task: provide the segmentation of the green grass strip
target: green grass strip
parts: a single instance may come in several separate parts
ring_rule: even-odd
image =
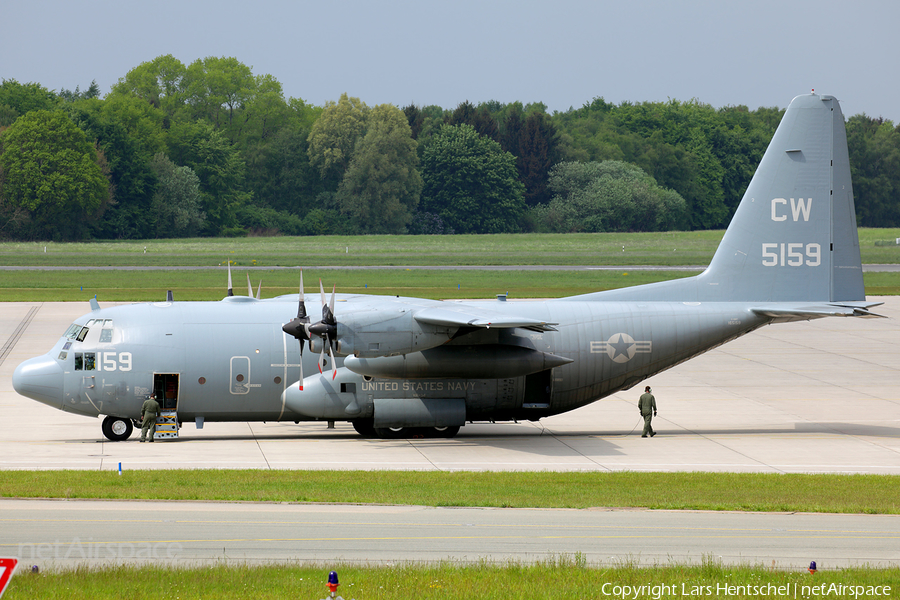
[[[228,260],[239,266],[406,265],[432,265],[453,266],[478,265],[708,265],[725,231],[713,231],[633,233],[522,234],[423,236],[408,235],[210,238],[87,242],[77,243],[27,242],[0,242],[0,266],[224,266]],[[860,250],[863,264],[900,263],[899,229],[859,228]]]
[[[320,277],[327,286],[336,285],[338,293],[359,293],[381,295],[396,295],[435,299],[495,298],[496,294],[508,292],[511,299],[532,298],[558,298],[697,275],[698,271],[648,271],[623,268],[615,270],[565,271],[488,271],[466,270],[346,270],[310,269],[303,271],[306,293],[316,296]],[[223,270],[191,271],[7,271],[0,273],[0,302],[86,302],[96,295],[100,302],[163,301],[167,290],[173,290],[177,301],[220,300],[226,295],[226,275]],[[261,281],[263,299],[298,292],[299,272],[295,270],[262,270],[251,272],[254,295]],[[868,295],[895,295],[900,293],[900,272],[864,273],[865,290]],[[246,273],[237,269],[233,274],[235,295],[247,295]]]
[[[182,568],[167,566],[114,566],[98,569],[83,568],[34,574],[26,572],[15,575],[4,597],[8,600],[40,598],[44,600],[176,598],[185,599],[253,598],[257,600],[295,598],[316,599],[330,596],[325,585],[329,570],[337,569],[341,584],[337,591],[343,598],[365,600],[439,600],[570,598],[635,598],[642,600],[669,598],[873,598],[896,598],[900,589],[900,568],[850,568],[809,574],[806,570],[785,570],[751,566],[725,567],[708,558],[694,566],[668,564],[642,568],[628,563],[615,567],[588,566],[580,554],[529,564],[510,563],[499,565],[484,562],[468,565],[446,562],[434,565],[365,566],[336,564],[327,566],[283,565],[249,566],[221,564],[209,567]]]
[[[496,294],[509,292],[509,298],[555,298],[660,281],[695,275],[696,271],[593,270],[589,271],[491,271],[469,270],[351,270],[305,269],[304,274],[306,293],[318,296],[318,278],[329,288],[335,284],[339,293],[413,296],[436,299],[467,298],[494,298]],[[177,301],[220,300],[226,295],[227,275],[223,269],[192,271],[4,271],[0,277],[0,301],[86,301],[95,296],[102,302],[117,301],[163,301],[167,290],[173,290]],[[262,281],[261,298],[297,293],[300,275],[298,270],[262,270],[250,272],[254,293]],[[235,295],[247,295],[246,272],[235,269],[233,274]],[[900,287],[900,273],[893,273],[896,283]]]
[[[443,506],[561,508],[640,507],[655,509],[680,509],[895,514],[900,513],[900,477],[883,475],[704,473],[570,472],[491,472],[194,470],[127,470],[120,476],[114,471],[4,471],[1,495],[6,497],[301,502],[348,503]]]

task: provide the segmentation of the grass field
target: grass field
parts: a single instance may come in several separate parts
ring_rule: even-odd
[[[511,298],[538,298],[561,297],[682,277],[698,273],[710,260],[723,232],[682,233],[456,236],[389,236],[150,240],[143,242],[109,242],[65,244],[13,243],[0,244],[0,266],[93,267],[89,270],[0,270],[0,301],[84,301],[96,295],[100,301],[148,301],[164,299],[167,290],[173,290],[178,300],[216,300],[224,297],[227,279],[224,266],[232,262],[235,292],[246,295],[246,277],[249,272],[255,291],[261,282],[263,298],[296,292],[300,277],[296,267],[303,266],[307,292],[315,292],[317,278],[345,293],[365,293],[412,296],[437,299],[494,297],[498,293],[509,292]],[[900,236],[900,230],[860,229],[864,264],[900,263],[900,247],[874,244]],[[531,270],[481,271],[464,267],[491,265],[553,265],[621,266],[614,270],[564,271]],[[900,273],[864,273],[867,295],[892,295],[900,293]],[[398,268],[366,270],[327,269],[328,266],[398,266],[460,267],[441,271]],[[647,271],[628,268],[649,265],[698,267],[688,271]],[[200,267],[196,270],[126,270],[130,267],[167,267]],[[292,267],[288,269],[266,269],[273,266]]]
[[[675,509],[900,514],[900,477],[883,475],[708,473],[647,473],[509,472],[327,471],[201,470],[133,470],[120,476],[110,471],[6,471],[0,495],[7,497],[200,500],[233,501],[304,502],[448,506],[540,508],[641,507],[655,509]]]
[[[193,568],[115,566],[98,570],[85,569],[37,574],[26,573],[15,575],[4,597],[8,600],[40,598],[44,600],[141,599],[145,598],[188,599],[251,598],[255,599],[328,598],[326,583],[329,570],[336,569],[341,584],[337,591],[342,598],[364,600],[469,600],[569,598],[636,598],[640,600],[693,597],[698,598],[896,598],[900,585],[900,569],[855,568],[809,573],[805,570],[784,570],[767,565],[723,567],[710,558],[695,566],[667,564],[642,568],[626,563],[616,567],[598,567],[585,564],[581,555],[562,556],[533,565],[482,563],[474,566],[456,564],[376,566],[333,565],[321,566],[274,565],[262,566],[220,566]]]
[[[335,270],[313,268],[304,270],[304,284],[308,294],[317,294],[320,277],[329,289],[334,283],[339,293],[362,293],[411,296],[436,299],[465,298],[491,298],[500,293],[509,292],[510,298],[547,298],[567,296],[688,276],[698,273],[689,271],[634,271],[630,270],[562,271],[397,270]],[[219,300],[226,295],[227,275],[223,269],[192,271],[0,271],[0,301],[85,301],[95,296],[101,301],[159,301],[165,298],[167,290],[174,290],[176,300]],[[287,270],[256,270],[251,272],[254,295],[261,281],[263,298],[298,293],[299,270]],[[247,295],[246,273],[238,267],[233,270],[235,295]],[[894,274],[900,287],[900,275]]]
[[[384,265],[389,266],[427,265],[459,266],[478,265],[629,265],[705,266],[709,263],[724,233],[719,231],[636,233],[456,235],[452,236],[361,236],[218,238],[93,242],[89,243],[0,243],[0,266],[218,266],[231,260],[239,266],[304,266]],[[859,230],[862,259],[865,264],[900,263],[900,245],[875,245],[900,238],[900,229],[863,229]]]

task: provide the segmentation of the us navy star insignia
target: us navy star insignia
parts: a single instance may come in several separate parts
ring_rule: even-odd
[[[590,353],[606,353],[614,362],[619,363],[627,362],[633,358],[636,353],[647,353],[651,352],[652,346],[652,341],[637,341],[632,337],[625,333],[615,333],[606,341],[590,341]]]

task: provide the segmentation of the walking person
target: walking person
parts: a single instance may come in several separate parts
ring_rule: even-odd
[[[141,412],[142,422],[142,426],[140,442],[144,442],[149,429],[149,442],[153,442],[156,429],[156,420],[160,410],[159,404],[152,395],[148,395],[142,406]]]
[[[641,438],[651,437],[655,436],[656,432],[652,428],[651,424],[652,418],[657,415],[657,407],[654,395],[652,395],[650,386],[645,386],[645,393],[641,395],[638,402],[638,406],[640,413],[644,419],[644,426]]]

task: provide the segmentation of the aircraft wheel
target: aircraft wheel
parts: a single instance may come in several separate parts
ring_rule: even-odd
[[[124,441],[128,439],[132,433],[134,428],[130,419],[110,416],[106,416],[103,421],[101,428],[104,435],[111,441]]]
[[[452,438],[456,436],[460,430],[460,426],[453,426],[451,427],[436,427],[432,428],[433,437],[440,438]]]
[[[373,428],[377,436],[382,439],[402,439],[407,437],[410,430],[404,427],[396,427],[392,428]]]
[[[356,419],[351,421],[354,428],[358,434],[365,438],[372,438],[377,436],[375,428],[374,428],[372,419]]]

